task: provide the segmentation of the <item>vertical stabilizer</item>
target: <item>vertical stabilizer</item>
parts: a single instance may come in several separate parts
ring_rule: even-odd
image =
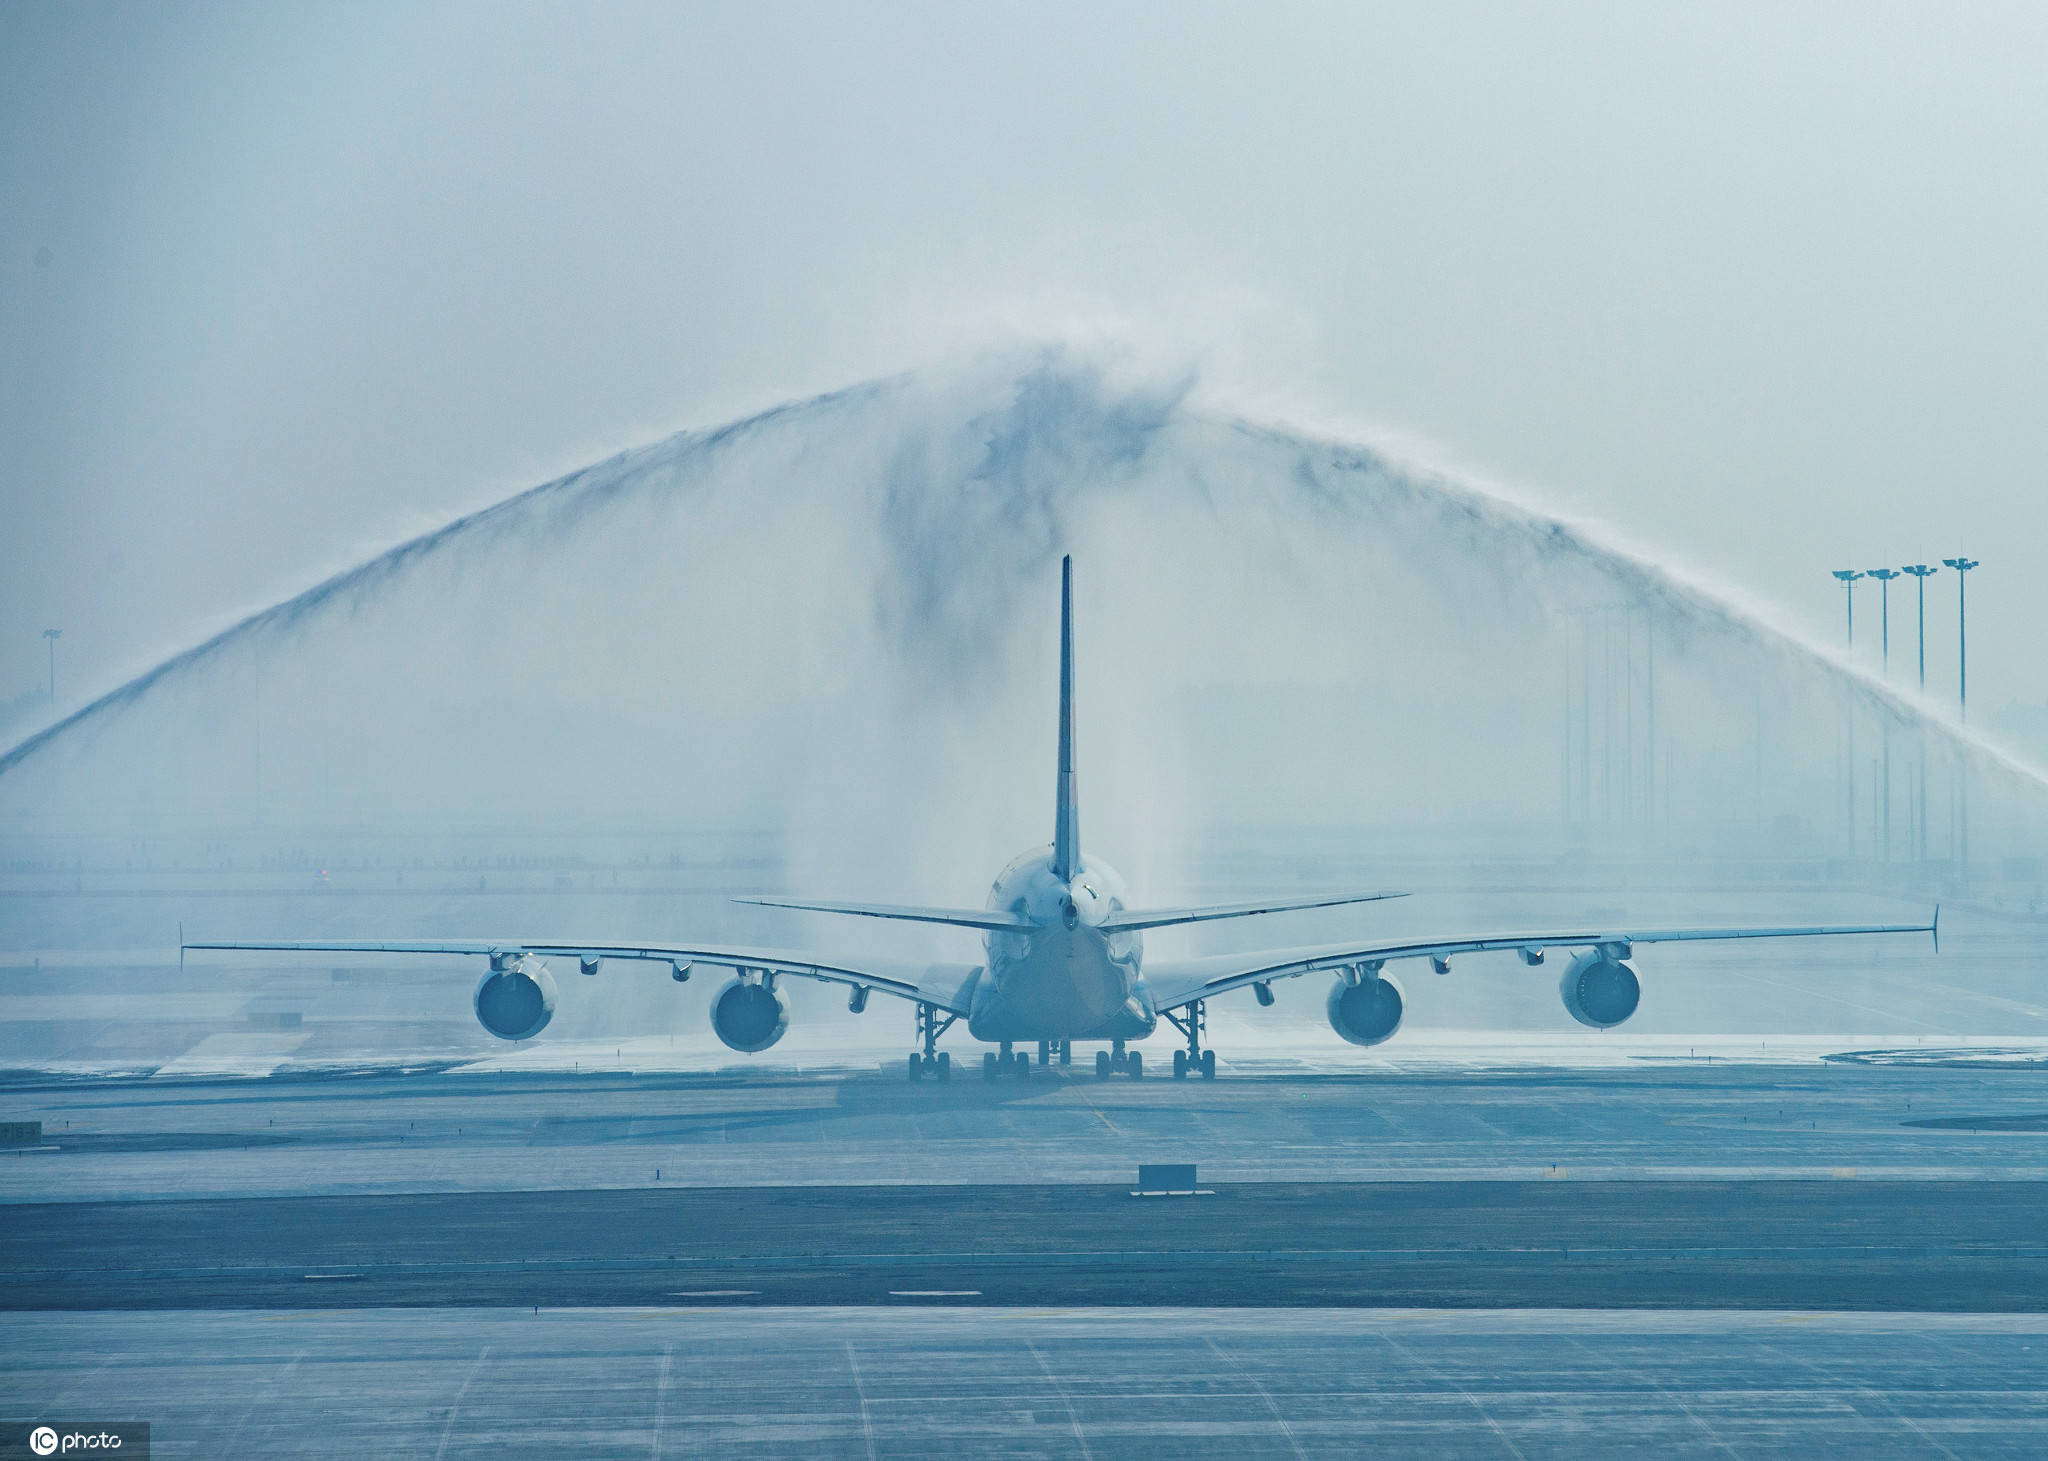
[[[1056,797],[1056,819],[1051,870],[1062,879],[1071,879],[1078,871],[1080,859],[1077,795],[1074,755],[1074,649],[1072,615],[1072,560],[1070,555],[1062,559],[1062,579],[1058,771]]]

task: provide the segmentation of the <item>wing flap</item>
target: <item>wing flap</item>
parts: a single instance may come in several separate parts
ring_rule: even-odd
[[[956,1014],[965,1014],[981,965],[881,959],[826,960],[808,952],[753,947],[703,944],[631,944],[515,939],[454,939],[442,940],[191,941],[180,944],[182,951],[387,953],[392,954],[494,956],[520,954],[705,965],[754,970],[845,985],[857,985],[915,1002],[930,1003]]]
[[[1428,958],[1440,960],[1467,953],[1605,947],[1625,952],[1637,944],[1745,939],[1936,933],[1939,910],[1929,924],[1861,924],[1755,927],[1577,930],[1490,934],[1470,937],[1383,944],[1350,943],[1210,956],[1148,964],[1145,976],[1157,1009],[1166,1010],[1253,984],[1363,963]]]
[[[970,910],[923,906],[801,900],[781,897],[746,897],[732,899],[736,903],[804,911],[928,923],[993,931],[1024,929],[1033,926],[1020,915],[1000,910]]]
[[[1267,899],[1227,905],[1207,905],[1155,910],[1123,910],[1112,915],[1101,925],[1105,930],[1134,931],[1220,920],[1349,905],[1407,897],[1409,893],[1389,890],[1288,899]]]

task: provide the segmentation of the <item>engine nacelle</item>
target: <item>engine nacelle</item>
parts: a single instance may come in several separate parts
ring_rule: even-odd
[[[1393,979],[1382,974],[1354,984],[1341,975],[1330,991],[1327,1001],[1327,1015],[1333,1030],[1347,1042],[1361,1046],[1373,1046],[1390,1039],[1397,1031],[1403,1018],[1404,1002],[1402,990]]]
[[[711,1005],[711,1020],[717,1037],[731,1049],[745,1053],[758,1053],[778,1042],[788,1027],[789,1008],[786,998],[779,990],[764,983],[749,982],[735,976],[716,993]]]
[[[474,1010],[482,1026],[493,1035],[508,1042],[534,1038],[548,1025],[554,1011],[557,991],[555,983],[542,961],[530,957],[507,960],[501,967],[497,963],[482,976],[473,998]]]
[[[1582,1025],[1603,1030],[1620,1024],[1634,1014],[1640,1002],[1640,982],[1629,964],[1613,958],[1596,948],[1577,956],[1566,969],[1560,981],[1560,994],[1567,1012]]]

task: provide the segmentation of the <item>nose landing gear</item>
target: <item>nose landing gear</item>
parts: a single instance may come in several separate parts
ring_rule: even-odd
[[[1213,1049],[1205,1049],[1202,1042],[1206,1032],[1205,1001],[1197,1000],[1187,1005],[1181,1015],[1169,1010],[1160,1012],[1185,1038],[1187,1047],[1174,1053],[1174,1078],[1186,1079],[1192,1071],[1205,1079],[1215,1079],[1215,1055]]]
[[[1111,1050],[1098,1050],[1096,1057],[1096,1079],[1108,1079],[1113,1072],[1123,1072],[1133,1079],[1141,1079],[1143,1072],[1141,1052],[1125,1050],[1124,1040],[1113,1040]]]

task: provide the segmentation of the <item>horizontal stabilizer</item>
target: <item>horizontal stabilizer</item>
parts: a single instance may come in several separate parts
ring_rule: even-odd
[[[927,923],[998,931],[1029,928],[1034,925],[1019,915],[1003,911],[981,910],[962,910],[928,907],[842,902],[820,902],[771,897],[732,899],[743,904],[836,914]]]
[[[1339,906],[1405,897],[1408,893],[1400,891],[1375,891],[1363,893],[1329,895],[1304,899],[1271,899],[1228,905],[1216,905],[1154,910],[1125,910],[1112,915],[1100,926],[1106,930],[1131,931],[1269,914]]]

